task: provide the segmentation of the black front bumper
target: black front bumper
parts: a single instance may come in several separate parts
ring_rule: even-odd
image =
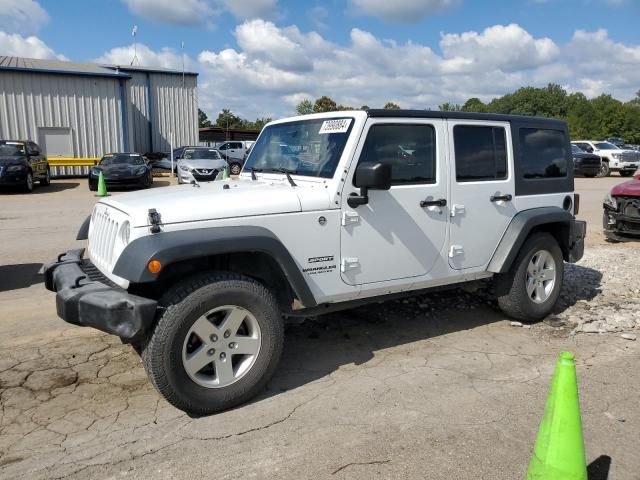
[[[59,255],[57,260],[43,266],[46,288],[56,293],[56,307],[58,316],[69,323],[82,326],[89,326],[108,333],[116,335],[128,342],[139,338],[153,323],[157,307],[157,301],[130,294],[125,290],[112,283],[95,268],[89,260],[83,259],[84,248]]]
[[[605,205],[603,215],[603,226],[605,237],[610,240],[622,242],[625,241],[640,240],[640,216],[625,215]]]

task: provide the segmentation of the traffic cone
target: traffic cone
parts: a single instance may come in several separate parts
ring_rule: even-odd
[[[222,180],[227,180],[229,177],[228,171],[228,167],[225,167],[223,170]]]
[[[573,352],[561,352],[554,373],[542,420],[540,424],[532,458],[527,471],[526,480],[587,480],[587,472],[581,421],[576,371]]]
[[[104,178],[103,172],[101,171],[100,170],[98,181],[98,187],[96,196],[101,197],[108,196],[106,185]]]

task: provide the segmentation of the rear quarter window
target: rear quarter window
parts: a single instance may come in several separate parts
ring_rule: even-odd
[[[530,179],[560,178],[567,176],[567,158],[570,157],[567,140],[563,131],[550,129],[532,128],[520,128],[519,133],[521,170],[523,178]]]

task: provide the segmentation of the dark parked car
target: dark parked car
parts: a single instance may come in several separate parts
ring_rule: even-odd
[[[587,177],[595,177],[599,172],[601,168],[601,158],[594,154],[586,152],[574,144],[571,144],[574,167],[574,173],[586,176]]]
[[[21,188],[27,192],[33,191],[34,181],[39,181],[40,185],[49,185],[50,181],[50,170],[47,160],[42,154],[37,144],[31,141],[23,140],[12,141],[8,140],[0,140],[0,187],[5,186],[16,186]]]
[[[607,195],[604,200],[603,226],[605,235],[609,240],[618,241],[622,241],[632,239],[640,240],[640,175],[636,175],[633,179],[615,186]]]
[[[99,175],[102,171],[107,186],[139,187],[144,188],[148,188],[153,184],[152,167],[141,154],[135,153],[112,153],[104,155],[97,166],[91,167],[88,181],[89,189],[93,191],[97,190]]]

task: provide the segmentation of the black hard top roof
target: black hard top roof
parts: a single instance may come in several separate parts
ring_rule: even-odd
[[[422,110],[406,110],[402,109],[398,110],[386,109],[371,109],[367,111],[369,117],[398,118],[427,118],[452,119],[514,122],[543,124],[547,124],[555,126],[564,126],[566,122],[556,119],[543,117],[484,113],[461,112]]]

